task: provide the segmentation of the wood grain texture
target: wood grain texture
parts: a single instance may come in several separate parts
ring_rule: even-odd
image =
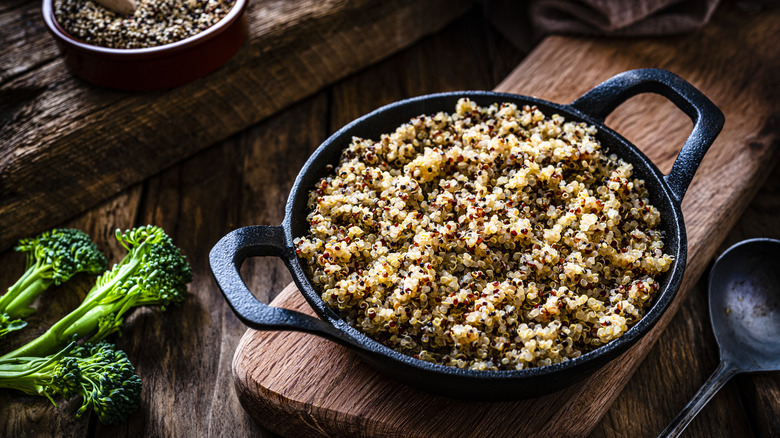
[[[320,93],[262,124],[201,153],[129,190],[103,207],[90,210],[85,220],[76,220],[68,224],[89,232],[113,262],[125,253],[113,238],[114,227],[128,227],[150,223],[162,226],[182,249],[193,267],[194,277],[186,302],[163,313],[156,309],[136,309],[127,317],[122,336],[114,339],[118,347],[127,353],[143,382],[142,402],[137,412],[119,426],[104,426],[88,416],[80,420],[73,418],[78,402],[66,403],[58,409],[42,398],[24,396],[12,391],[0,391],[0,436],[44,437],[49,436],[224,436],[239,437],[262,436],[266,434],[244,413],[234,392],[229,366],[238,341],[245,330],[213,287],[205,255],[221,236],[239,224],[257,221],[280,221],[285,197],[294,169],[284,166],[266,167],[268,157],[278,160],[305,159],[326,134],[326,93]],[[289,273],[275,280],[275,272],[246,269],[248,281],[256,287],[264,286],[276,291],[289,282]],[[40,331],[45,330],[45,321],[55,320],[80,302],[78,294],[60,294],[70,300],[56,307],[64,309],[61,313],[43,312],[39,315]],[[40,332],[33,328],[15,343],[20,345]],[[1,279],[21,274],[23,261],[17,260],[20,272],[10,272]],[[5,252],[2,260],[13,258],[16,254]],[[2,352],[15,346],[1,346]],[[84,284],[83,296],[90,285]]]
[[[283,166],[266,166],[269,159],[282,160],[277,154],[304,159],[319,142],[326,131],[321,115],[326,112],[325,95],[319,95],[293,107],[281,117],[272,117],[260,126],[187,160],[179,166],[149,180],[138,222],[157,224],[168,230],[189,257],[195,274],[189,296],[180,308],[169,310],[164,316],[153,310],[138,311],[128,318],[128,328],[122,338],[123,346],[144,379],[142,398],[144,403],[131,421],[119,428],[97,427],[96,434],[128,437],[149,436],[187,436],[253,436],[262,432],[250,421],[235,397],[229,367],[232,356],[244,328],[226,306],[222,297],[214,289],[206,255],[220,237],[238,224],[260,221],[279,221],[286,192],[290,187],[277,181],[291,181],[293,169]],[[248,273],[250,283],[259,290],[283,286],[290,277],[275,278],[274,271],[267,275],[253,275],[251,269]]]
[[[4,1],[0,8],[0,39],[3,43],[3,50],[0,54],[0,85],[7,81],[57,57],[58,51],[53,41],[48,34],[41,15],[39,2],[21,0],[17,2]],[[35,50],[30,49],[35,46]]]
[[[709,376],[718,364],[718,350],[710,327],[706,289],[706,274],[694,286],[676,315],[626,386],[591,434],[592,438],[613,437],[643,437],[655,436],[671,421]],[[757,424],[749,418],[741,405],[737,387],[732,383],[720,391],[687,429],[684,436],[691,437],[749,437],[750,423]],[[780,413],[780,404],[768,408]]]
[[[0,394],[0,436],[11,437],[25,436],[32,437],[76,437],[87,436],[91,421],[95,421],[91,414],[78,419],[75,415],[82,402],[77,398],[68,402],[60,402],[57,408],[44,398],[24,395],[14,391],[2,390]],[[127,228],[133,225],[139,204],[142,187],[136,186],[118,195],[74,219],[59,226],[69,228],[78,228],[88,233],[111,263],[117,262],[125,253],[114,237],[115,228]],[[52,321],[56,321],[77,307],[93,284],[95,277],[83,274],[79,274],[64,284],[47,291],[39,297],[35,305],[38,311],[26,320],[28,325],[25,329],[8,336],[0,345],[0,351],[7,352],[32,340],[47,330]],[[0,255],[0,262],[4,268],[0,272],[0,288],[6,289],[24,272],[24,255],[8,251]]]
[[[777,101],[780,91],[772,73],[780,70],[778,48],[763,42],[780,37],[780,21],[776,10],[760,16],[748,16],[728,9],[720,11],[711,25],[693,36],[651,40],[619,41],[556,37],[548,38],[497,88],[502,91],[518,92],[566,103],[617,72],[640,67],[662,67],[679,74],[710,97],[727,115],[727,125],[702,164],[683,204],[689,239],[688,267],[680,294],[656,328],[628,352],[580,385],[534,400],[509,403],[475,404],[428,395],[398,384],[376,374],[345,349],[306,334],[246,332],[233,361],[239,398],[255,420],[282,434],[389,436],[467,436],[472,433],[558,436],[584,436],[594,428],[676,312],[768,172],[777,155],[780,110]],[[639,97],[621,106],[606,122],[634,142],[663,169],[669,169],[690,128],[690,121],[669,103],[653,97]],[[272,304],[304,309],[303,299],[293,289],[286,289]],[[741,430],[745,423],[719,421],[703,431]],[[661,429],[640,431],[642,436],[653,436]]]
[[[592,437],[648,436],[663,429],[687,402],[715,369],[718,361],[718,349],[709,323],[707,285],[708,274],[705,272],[682,305],[680,310],[615,402],[592,433]],[[718,393],[694,420],[683,435],[690,437],[697,436],[720,437],[745,436],[771,437],[780,435],[780,373],[737,376]],[[780,163],[777,163],[764,184],[717,251],[718,255],[733,244],[745,239],[759,237],[780,238]]]
[[[73,409],[48,407],[48,401],[0,390],[3,417],[0,421],[0,436],[229,436],[234,437],[269,436],[244,411],[236,397],[230,369],[233,353],[245,329],[230,311],[213,284],[205,255],[221,236],[238,226],[256,223],[278,223],[282,220],[285,201],[295,175],[313,150],[336,128],[330,121],[331,107],[340,113],[352,108],[349,102],[336,104],[335,95],[354,95],[330,89],[317,94],[210,148],[204,150],[136,186],[126,204],[112,202],[111,207],[90,209],[97,221],[82,226],[105,242],[112,242],[114,220],[112,210],[123,210],[132,224],[153,223],[164,226],[194,264],[194,279],[188,299],[181,307],[166,311],[138,310],[128,317],[124,335],[115,341],[128,353],[144,383],[141,408],[121,426],[103,427],[94,418],[72,421]],[[358,76],[383,77],[405,65],[412,72],[430,59],[424,54],[442,51],[448,41],[472,44],[474,52],[485,53],[482,33],[470,30],[464,33],[462,20],[437,38],[431,38]],[[271,300],[291,279],[281,261],[257,259],[243,265],[242,274],[261,300]],[[404,94],[463,88],[464,80],[442,68],[439,61],[419,80],[411,82]],[[497,44],[495,50],[506,58],[507,66],[500,72],[484,61],[479,79],[481,86],[488,88],[507,73],[521,58],[521,54]],[[357,99],[374,107],[383,103],[372,93],[384,89],[368,82],[349,80],[333,88],[367,87]],[[32,421],[37,420],[57,424],[37,429]],[[16,254],[6,252],[0,256],[13,258]],[[47,416],[35,414],[43,409]],[[393,101],[399,97],[384,95]],[[78,302],[74,296],[71,308]]]
[[[775,437],[780,436],[780,373],[765,373],[763,374],[740,375],[728,385],[740,392],[745,410],[752,426],[752,432],[758,437]],[[780,164],[778,162],[759,193],[718,250],[718,255],[735,243],[745,239],[761,237],[780,239]]]
[[[505,44],[494,47],[495,34],[483,35],[478,18],[464,17],[430,38],[317,94],[178,164],[115,198],[110,208],[95,207],[86,214],[95,217],[88,231],[105,243],[113,242],[113,227],[153,221],[167,227],[196,266],[195,279],[187,305],[164,312],[142,312],[130,319],[125,336],[115,339],[140,368],[139,374],[152,387],[144,394],[142,408],[119,427],[101,427],[94,418],[73,421],[74,404],[56,409],[45,400],[0,390],[0,436],[72,436],[83,437],[122,436],[276,436],[258,426],[268,420],[254,421],[242,408],[235,393],[230,370],[234,352],[244,329],[222,300],[210,278],[205,257],[212,244],[225,233],[239,226],[261,223],[279,224],[285,201],[294,176],[309,154],[325,137],[346,122],[385,103],[414,94],[469,88],[491,89],[523,56]],[[688,308],[701,293],[694,288],[673,321],[594,432],[594,436],[653,436],[684,404],[715,365],[716,353],[711,336],[685,337],[689,332],[708,329],[700,311]],[[777,436],[766,426],[775,420],[780,409],[765,403],[773,393],[750,402],[749,397],[766,388],[765,376],[744,376],[722,391],[687,430],[687,436],[751,436],[743,430],[747,421],[758,436]],[[291,280],[284,266],[277,259],[260,258],[247,261],[241,272],[261,301],[273,298]],[[746,215],[755,209],[755,219],[744,229],[751,233],[758,223],[777,226],[779,195],[763,199],[760,193]],[[13,252],[0,253],[0,288],[21,273],[23,260]],[[676,366],[668,362],[669,353],[679,350],[677,341],[707,344],[675,357],[687,361]],[[180,340],[182,323],[198,341]],[[1,13],[7,4],[17,8],[30,0],[9,0],[0,5]],[[452,419],[437,409],[431,421],[447,422]],[[319,427],[307,414],[294,413],[297,419]],[[642,97],[655,105],[666,104],[662,98]],[[373,405],[366,409],[366,415],[383,405]],[[753,416],[751,405],[765,412]],[[113,258],[123,252],[109,247]],[[465,56],[473,66],[457,62]],[[691,123],[680,116],[679,127]],[[738,409],[742,399],[747,409]],[[92,279],[83,278],[86,288]],[[408,400],[395,396],[403,404]]]
[[[209,145],[214,144],[327,85],[406,46],[426,34],[436,31],[469,8],[470,0],[417,2],[410,0],[387,2],[372,0],[297,1],[269,0],[252,2],[248,10],[249,36],[241,50],[228,64],[211,75],[184,86],[166,91],[143,93],[126,93],[95,87],[69,75],[60,57],[47,61],[53,43],[45,38],[39,50],[29,49],[42,36],[41,17],[31,14],[23,26],[3,26],[0,43],[15,47],[3,55],[0,70],[8,79],[0,88],[0,248],[7,248],[18,238],[50,227]],[[37,3],[0,13],[0,22],[11,20],[20,10],[27,14],[38,9]]]

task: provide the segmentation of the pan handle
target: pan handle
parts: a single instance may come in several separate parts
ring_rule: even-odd
[[[703,157],[721,130],[725,120],[723,113],[704,94],[687,82],[671,72],[660,69],[636,69],[619,74],[602,83],[571,103],[571,107],[602,122],[618,106],[635,95],[650,92],[662,95],[670,100],[691,118],[694,123],[693,129],[674,163],[670,172],[664,177],[677,203],[681,201]]]
[[[239,273],[239,268],[248,257],[259,256],[273,256],[282,258],[290,270],[289,260],[294,256],[292,249],[286,245],[284,228],[280,226],[249,226],[234,230],[223,237],[210,251],[209,258],[211,269],[219,288],[233,311],[244,324],[251,328],[259,330],[284,330],[308,332],[334,341],[343,345],[355,346],[354,342],[337,329],[321,319],[312,317],[299,312],[267,305],[256,299],[249,290]]]

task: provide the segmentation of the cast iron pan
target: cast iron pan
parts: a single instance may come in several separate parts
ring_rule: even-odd
[[[327,139],[311,156],[298,175],[288,198],[284,220],[281,226],[249,226],[235,230],[223,237],[210,251],[210,264],[218,285],[232,309],[244,324],[257,330],[291,330],[307,332],[329,339],[349,348],[372,366],[387,375],[413,387],[448,396],[481,400],[509,400],[536,396],[563,388],[587,376],[627,349],[650,330],[662,315],[678,291],[685,267],[687,248],[685,228],[680,207],[681,201],[704,155],[722,128],[724,117],[721,111],[697,89],[674,74],[661,69],[642,69],[622,73],[599,85],[568,105],[561,105],[526,96],[482,91],[455,92],[429,95],[392,103],[352,122]],[[324,303],[315,287],[307,277],[303,265],[294,252],[293,239],[307,232],[307,195],[319,179],[327,174],[326,165],[338,163],[342,150],[348,146],[353,136],[375,139],[420,114],[431,114],[440,111],[452,112],[460,97],[468,97],[482,106],[505,101],[523,105],[536,105],[545,115],[560,114],[568,121],[583,121],[598,128],[598,137],[604,148],[633,164],[636,177],[644,179],[652,202],[661,211],[662,227],[666,234],[665,251],[674,257],[674,265],[659,279],[660,289],[652,307],[643,318],[621,337],[595,350],[565,362],[542,367],[515,371],[474,371],[425,362],[395,351],[371,339],[349,325]],[[671,100],[694,121],[694,127],[668,175],[663,175],[643,153],[621,136],[604,125],[605,117],[630,97],[647,92],[658,93]],[[284,260],[298,288],[320,318],[262,304],[254,297],[240,277],[239,268],[245,259],[252,256],[275,256]]]

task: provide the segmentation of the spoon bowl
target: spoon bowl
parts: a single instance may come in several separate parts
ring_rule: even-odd
[[[695,416],[728,380],[736,374],[744,372],[771,371],[780,371],[780,240],[760,238],[746,240],[733,245],[721,255],[712,267],[709,283],[709,298],[711,322],[720,351],[720,364],[712,375],[659,437],[678,437]]]
[[[739,243],[728,249],[717,261],[713,267],[709,283],[710,314],[713,330],[719,346],[722,359],[731,361],[741,372],[745,372],[780,369],[780,308],[780,241],[772,239],[750,239]]]

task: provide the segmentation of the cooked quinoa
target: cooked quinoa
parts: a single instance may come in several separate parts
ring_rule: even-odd
[[[201,32],[214,25],[228,13],[235,2],[234,0],[138,0],[137,10],[130,16],[122,16],[90,0],[54,0],[54,13],[58,23],[72,36],[86,43],[109,48],[131,49],[153,47],[171,43],[187,38]]]
[[[482,107],[467,99],[459,100],[454,114],[421,115],[376,140],[354,138],[331,175],[320,180],[309,195],[309,234],[295,240],[296,251],[325,302],[354,327],[395,350],[434,363],[479,370],[512,370],[552,364],[582,355],[622,335],[643,316],[659,287],[655,277],[669,269],[673,258],[664,253],[659,211],[650,204],[643,180],[632,178],[632,166],[601,148],[594,125],[566,121],[560,115],[545,116],[537,107],[505,103]]]

